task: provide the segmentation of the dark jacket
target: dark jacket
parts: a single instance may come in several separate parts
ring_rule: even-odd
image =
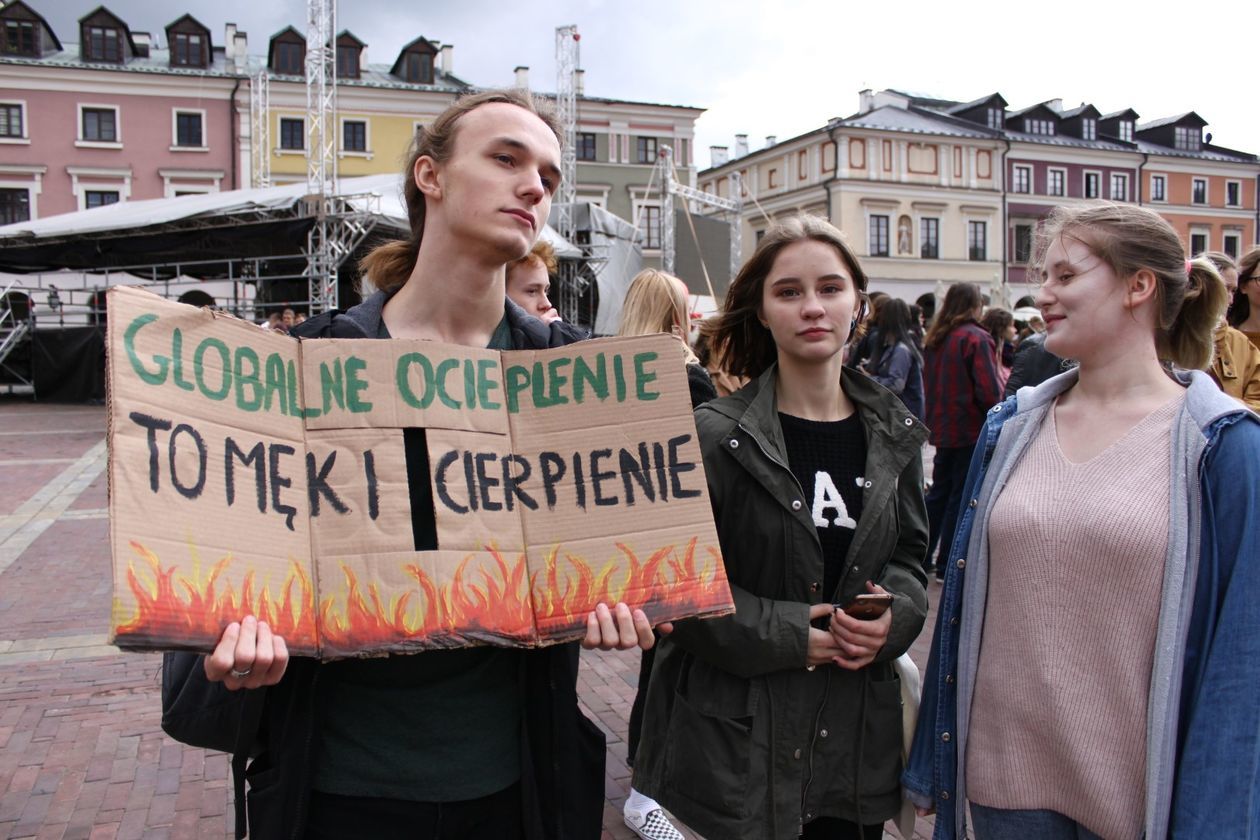
[[[871,360],[867,367],[870,377],[897,395],[910,412],[921,422],[924,418],[924,388],[922,374],[922,360],[918,350],[911,345],[904,342],[898,342],[890,347],[886,345],[882,346],[876,357]]]
[[[635,763],[634,788],[654,797],[695,831],[711,838],[761,840],[798,837],[802,824],[822,815],[878,824],[898,812],[902,738],[900,688],[892,663],[917,637],[927,612],[923,567],[928,531],[922,491],[921,447],[927,431],[888,390],[845,368],[842,385],[861,415],[868,445],[862,510],[836,593],[822,592],[824,560],[809,502],[788,466],[775,403],[775,367],[738,392],[703,405],[696,412],[697,428],[724,561],[736,608],[734,616],[677,622],[660,647],[650,683],[644,732]],[[866,579],[878,582],[895,595],[889,640],[872,665],[854,673],[831,665],[806,669],[809,605],[846,600],[863,591]]]
[[[1004,399],[1014,395],[1020,387],[1038,385],[1072,367],[1071,363],[1044,349],[1045,334],[1034,334],[1026,337],[1017,348],[1011,373],[1004,387]]]
[[[699,363],[693,363],[686,366],[690,400],[693,408],[717,398],[718,395],[712,379],[708,372]]]
[[[320,663],[310,658],[293,658],[280,684],[266,689],[233,692],[206,680],[199,653],[167,653],[164,658],[162,727],[170,736],[194,745],[232,752],[237,788],[237,838],[245,836],[247,811],[250,838],[297,838],[304,832],[311,778],[317,756],[312,755],[314,732],[321,715]],[[523,808],[527,840],[593,840],[600,837],[604,795],[603,776],[605,741],[602,732],[579,711],[577,699],[578,644],[571,643],[524,651],[521,657],[522,730],[521,753]],[[298,337],[376,338],[386,295],[379,292],[345,313],[331,312],[309,320],[293,331]],[[509,299],[505,304],[514,348],[539,349],[569,344],[570,334],[531,317]],[[241,775],[249,786],[245,797]]]

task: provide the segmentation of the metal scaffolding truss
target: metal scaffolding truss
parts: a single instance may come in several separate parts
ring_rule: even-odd
[[[271,187],[271,157],[269,99],[269,77],[267,68],[263,66],[258,73],[251,76],[250,89],[250,110],[251,124],[250,147],[250,182],[253,187],[260,188]]]
[[[556,28],[556,63],[557,71],[556,94],[556,107],[557,117],[563,132],[561,156],[561,179],[555,202],[560,208],[557,230],[564,239],[571,239],[574,227],[572,205],[576,200],[576,179],[577,175],[576,140],[577,107],[576,102],[576,72],[580,63],[579,44],[581,39],[574,24]]]
[[[307,128],[307,177],[308,201],[313,203],[315,222],[308,236],[307,250],[310,306],[313,314],[338,307],[338,267],[348,252],[347,243],[361,241],[366,232],[351,213],[347,215],[345,202],[334,197],[337,181],[336,133],[337,99],[335,50],[336,0],[308,0],[306,60]]]
[[[659,176],[664,187],[661,215],[661,239],[662,267],[664,271],[671,274],[675,272],[676,236],[674,213],[674,195],[684,199],[683,210],[690,212],[689,201],[726,211],[729,215],[730,233],[729,244],[730,276],[732,280],[738,273],[742,260],[741,233],[741,212],[743,204],[740,199],[728,199],[687,186],[677,180],[677,173],[673,163],[673,149],[668,146],[662,146],[659,153],[658,164]],[[739,173],[732,173],[732,194],[739,197],[742,193]]]
[[[581,40],[575,24],[556,28],[556,114],[562,130],[560,185],[554,201],[556,229],[562,238],[582,248],[585,260],[589,261],[595,255],[589,245],[581,245],[576,239],[575,209],[577,177],[576,138],[577,110],[576,75],[580,62],[579,44]],[[575,321],[579,318],[579,302],[589,282],[580,272],[578,262],[562,261],[558,271],[557,288],[554,298],[557,309],[566,320]]]
[[[337,175],[336,140],[336,72],[334,34],[336,22],[336,0],[308,0],[306,56],[305,60],[307,120],[307,185],[312,194],[322,195],[334,192]]]
[[[315,204],[311,208],[317,219],[308,233],[307,253],[311,308],[312,313],[336,308],[338,304],[338,279],[340,266],[364,240],[371,231],[380,212],[380,196],[312,196],[307,197],[306,202]]]

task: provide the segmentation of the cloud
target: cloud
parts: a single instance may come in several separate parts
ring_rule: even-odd
[[[1249,95],[1259,75],[1249,41],[1228,42],[1230,34],[1260,31],[1260,3],[1198,0],[1192,19],[1215,22],[1200,32],[1187,25],[1186,14],[1084,0],[1061,0],[1051,6],[976,0],[961,4],[924,0],[872,3],[801,0],[772,4],[750,0],[642,0],[633,4],[590,0],[539,0],[526,4],[471,0],[458,4],[401,4],[394,0],[355,0],[341,3],[338,29],[350,29],[367,43],[370,62],[391,64],[401,47],[419,35],[454,45],[455,74],[479,85],[511,85],[514,66],[528,65],[535,90],[554,90],[555,27],[577,24],[587,91],[592,96],[689,105],[708,109],[697,125],[698,163],[707,164],[707,145],[730,145],[737,130],[749,134],[754,149],[771,133],[782,139],[825,125],[828,118],[853,113],[860,88],[897,87],[964,101],[997,90],[1015,107],[1057,97],[1072,105],[1088,100],[1105,112],[1131,106],[1146,120],[1194,109],[1209,121],[1216,143],[1260,153],[1260,112]],[[305,4],[298,0],[264,3],[241,0],[179,0],[161,7],[148,0],[109,0],[108,7],[136,29],[155,33],[185,12],[193,13],[219,40],[228,19],[249,32],[251,52],[264,53],[270,35],[289,24],[305,29]],[[97,0],[31,0],[65,40],[77,40],[77,18],[93,9]]]

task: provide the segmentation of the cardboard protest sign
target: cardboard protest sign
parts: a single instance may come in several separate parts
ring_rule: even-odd
[[[114,583],[111,640],[124,649],[211,649],[228,623],[251,613],[270,623],[295,654],[328,658],[487,644],[529,647],[581,637],[587,613],[600,602],[642,607],[653,622],[727,613],[733,608],[718,547],[677,341],[667,336],[597,340],[546,351],[496,351],[420,341],[293,339],[224,315],[170,302],[138,290],[118,286],[109,292],[110,504]]]

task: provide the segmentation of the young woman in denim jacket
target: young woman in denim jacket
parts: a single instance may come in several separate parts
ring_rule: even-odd
[[[1227,301],[1222,281],[1208,261],[1187,262],[1176,232],[1158,214],[1130,205],[1094,203],[1052,214],[1040,244],[1042,286],[1037,300],[1048,324],[1047,350],[1080,360],[1079,368],[1022,391],[991,411],[973,458],[948,567],[905,787],[923,811],[936,808],[936,840],[965,836],[969,802],[975,837],[1260,837],[1260,706],[1254,700],[1260,680],[1260,544],[1252,518],[1260,503],[1260,422],[1255,414],[1223,394],[1201,370],[1211,356],[1212,331]],[[1118,553],[1090,516],[1064,522],[1052,493],[1026,493],[1027,467],[1052,446],[1071,468],[1101,461],[1142,435],[1154,436],[1168,476],[1122,500],[1134,519],[1155,518],[1161,526],[1124,538],[1164,547],[1156,556]],[[993,631],[1004,606],[993,597],[1018,572],[1034,598],[1015,598],[1045,609],[1032,633],[1034,655],[986,681],[986,658],[1004,660],[1006,640]],[[1038,780],[1038,768],[994,784],[992,768],[1018,766],[1029,754],[1080,743],[1076,733],[1051,722],[1096,714],[1118,730],[1135,729],[1130,740],[1111,744],[1104,728],[1098,742],[1050,756],[1059,776]],[[1093,573],[1050,588],[1026,557],[1037,542],[1040,567],[1054,567],[1082,535],[1090,544]],[[1040,535],[1012,552],[1002,532],[1006,495],[1034,500],[1021,514]],[[1026,680],[1029,670],[1041,679],[1032,702],[994,711],[990,700]],[[1120,798],[1093,809],[1089,789],[1065,803],[1063,792],[1082,792],[1082,782],[1107,787],[1126,779]],[[1115,504],[1114,488],[1096,477],[1073,488],[1085,503]],[[1054,648],[1074,632],[1060,616],[1083,617],[1096,631],[1084,644]],[[974,737],[994,713],[1016,723],[975,747]],[[1112,689],[1136,693],[1138,706],[1116,715],[1105,700]],[[1066,663],[1055,673],[1035,673],[1041,659]],[[1128,479],[1128,466],[1115,470],[1116,483]],[[1113,647],[1131,652],[1114,662]]]

